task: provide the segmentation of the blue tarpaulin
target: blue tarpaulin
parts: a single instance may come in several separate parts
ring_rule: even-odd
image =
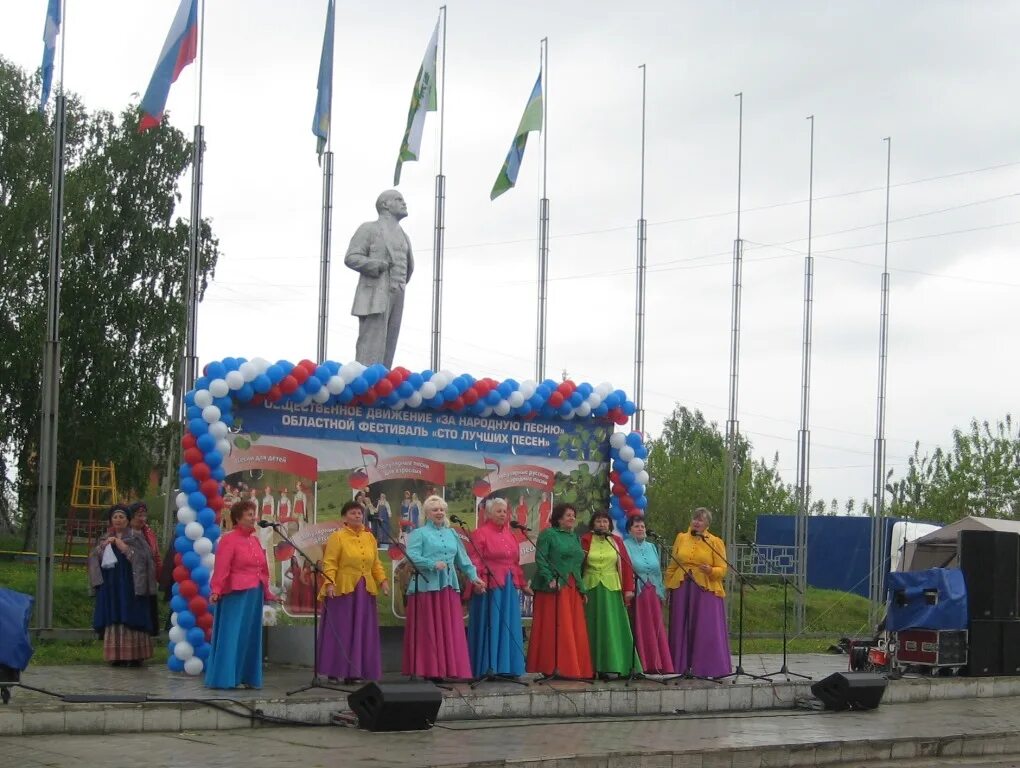
[[[888,595],[886,629],[892,631],[914,628],[949,630],[967,629],[968,623],[967,593],[963,574],[959,569],[935,568],[913,572],[894,572],[887,575]]]
[[[18,670],[25,670],[33,654],[28,631],[34,598],[28,595],[5,588],[0,587],[0,664]]]

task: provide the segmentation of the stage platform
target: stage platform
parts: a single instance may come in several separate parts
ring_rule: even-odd
[[[347,709],[346,692],[317,687],[288,697],[287,692],[311,682],[308,668],[269,666],[263,690],[210,691],[199,679],[170,672],[159,664],[139,669],[89,666],[30,667],[22,674],[22,683],[38,690],[14,686],[9,705],[0,705],[0,736],[67,733],[96,734],[222,730],[257,727],[276,724],[325,724]],[[770,680],[732,679],[719,683],[694,680],[671,681],[667,686],[648,681],[583,683],[563,681],[547,684],[484,683],[472,689],[466,684],[454,685],[445,693],[438,720],[449,723],[474,720],[609,717],[794,710],[798,698],[810,696],[810,681],[777,677]],[[883,704],[1020,696],[1020,677],[908,677],[890,681]],[[800,654],[789,657],[789,669],[817,680],[834,672],[846,670],[846,655]],[[744,658],[745,671],[755,674],[777,670],[783,664],[780,656],[758,655]]]

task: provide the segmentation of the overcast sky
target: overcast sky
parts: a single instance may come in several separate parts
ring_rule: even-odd
[[[742,236],[746,239],[738,421],[760,456],[779,452],[784,478],[794,481],[799,407],[810,114],[816,115],[814,239],[816,266],[812,399],[812,483],[816,496],[869,498],[875,420],[886,154],[883,137],[892,136],[891,299],[887,429],[889,465],[901,471],[916,439],[929,451],[973,418],[995,420],[1013,409],[1020,365],[1015,354],[1020,161],[1015,93],[1008,88],[1019,65],[1020,8],[1009,2],[654,2],[449,0],[444,167],[448,183],[442,366],[458,373],[522,380],[534,376],[540,144],[530,142],[517,187],[492,203],[487,198],[539,69],[539,38],[550,38],[547,127],[551,241],[548,373],[633,390],[635,223],[639,215],[641,63],[648,67],[646,206],[649,232],[646,423],[653,435],[678,402],[724,425],[727,407],[732,243],[736,233],[738,91],[744,92]],[[207,0],[203,119],[207,140],[203,214],[211,219],[223,251],[216,278],[199,310],[199,354],[203,363],[229,355],[297,360],[315,355],[321,182],[311,127],[326,0]],[[349,314],[356,277],[341,261],[356,224],[373,218],[376,194],[390,186],[413,81],[439,8],[419,0],[338,3],[333,124],[336,177],[329,357],[342,362],[352,358],[357,323]],[[92,108],[120,109],[144,91],[179,0],[66,0],[66,83]],[[405,165],[401,187],[411,213],[404,223],[414,245],[417,269],[409,286],[397,363],[419,371],[429,364],[434,175],[437,171],[438,119],[428,116],[422,162]],[[41,62],[45,0],[5,0],[0,54],[31,70]],[[197,66],[191,66],[169,93],[170,122],[189,134],[196,119]]]

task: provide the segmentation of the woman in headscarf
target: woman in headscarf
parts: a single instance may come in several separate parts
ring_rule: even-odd
[[[124,505],[116,504],[107,512],[111,531],[101,539],[89,555],[88,566],[90,585],[95,596],[93,628],[103,640],[104,658],[114,666],[141,666],[143,661],[152,657],[151,635],[155,632],[149,597],[156,594],[157,587],[152,553],[144,536],[128,527],[132,511]]]

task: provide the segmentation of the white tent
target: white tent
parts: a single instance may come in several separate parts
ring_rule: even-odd
[[[907,521],[897,521],[892,528],[890,539],[890,571],[898,571],[909,570],[906,566],[905,549],[908,544],[941,528],[937,525]]]
[[[916,571],[937,567],[958,567],[957,556],[957,541],[960,532],[966,530],[981,530],[1006,532],[1020,534],[1020,521],[968,516],[904,545],[903,570]]]

